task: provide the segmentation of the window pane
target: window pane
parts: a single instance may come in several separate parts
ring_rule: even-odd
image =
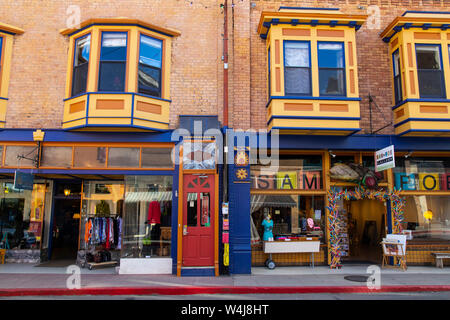
[[[75,95],[86,92],[87,79],[88,71],[88,63],[84,63],[84,64],[74,67],[73,71],[72,90],[72,95]]]
[[[450,227],[449,223],[450,219],[450,196],[428,196],[422,195],[420,196],[406,196],[406,203],[404,211],[404,228],[407,230],[411,230],[412,238],[411,242],[430,242],[439,240],[440,241],[450,241]]]
[[[43,147],[42,152],[40,165],[46,167],[71,167],[72,163],[72,147]]]
[[[309,44],[300,42],[285,42],[285,66],[288,67],[292,66],[303,67],[310,67],[309,56]]]
[[[30,167],[34,167],[35,165],[34,161],[28,159],[35,159],[37,156],[37,147],[33,146],[6,146],[5,162],[5,166],[11,166]],[[20,161],[17,157],[18,155],[26,157],[27,159],[20,159]]]
[[[46,184],[33,184],[33,190],[17,190],[13,188],[13,182],[3,182],[0,186],[0,210],[1,240],[6,249],[37,249],[37,258],[34,251],[28,250],[27,255],[27,259],[39,259],[39,252],[44,220],[44,207],[46,191]]]
[[[147,36],[141,35],[140,48],[140,54],[139,63],[141,63],[148,66],[152,66],[157,68],[161,68],[162,41],[157,40],[151,38]]]
[[[170,256],[171,241],[172,209],[172,176],[127,176],[126,179],[124,220],[123,229],[123,246],[121,254],[122,258],[150,258],[162,256]]]
[[[74,167],[85,167],[90,168],[105,167],[106,161],[106,147],[74,147]]]
[[[197,214],[198,210],[197,205],[197,199],[198,193],[188,193],[187,196],[188,196],[187,201],[187,226],[197,227]]]
[[[394,76],[395,76],[399,75],[400,71],[400,60],[399,53],[400,52],[396,51],[393,56],[394,72]]]
[[[171,155],[172,149],[168,148],[142,148],[142,168],[168,168],[173,167],[173,164]]]
[[[200,193],[200,206],[201,210],[200,221],[200,226],[203,227],[209,227],[210,225],[210,194],[208,193]]]
[[[320,69],[319,72],[320,94],[329,95],[344,95],[344,70],[340,69]]]
[[[326,224],[325,205],[324,196],[316,196],[294,195],[289,194],[283,195],[275,195],[261,194],[261,195],[251,195],[251,240],[252,244],[258,244],[263,240],[265,228],[262,224],[266,215],[270,214],[273,225],[272,233],[275,239],[282,237],[286,238],[290,236],[297,237],[318,237],[323,244],[326,240],[325,233]]]
[[[159,97],[161,96],[160,90],[161,90],[160,84],[161,80],[161,71],[160,69],[145,65],[140,63],[138,73],[138,86],[139,84],[138,92],[149,95]]]
[[[102,34],[101,61],[125,61],[127,57],[127,33],[111,32],[103,33]]]
[[[305,95],[311,93],[311,89],[310,70],[309,68],[289,68],[285,67],[285,88],[286,94],[294,94]]]
[[[78,66],[82,64],[87,63],[89,60],[90,48],[90,35],[88,35],[84,37],[76,40],[76,44],[74,62],[74,66]]]
[[[140,148],[109,148],[108,161],[108,167],[139,167],[139,154]]]
[[[319,68],[344,68],[344,52],[342,43],[318,43],[318,54]]]
[[[125,85],[125,78],[126,62],[100,62],[100,73],[99,86],[98,91],[119,91],[123,92]]]
[[[439,70],[418,70],[419,90],[421,96],[436,97],[444,97],[442,78],[441,71]]]
[[[420,69],[435,69],[440,70],[441,68],[440,63],[440,59],[439,46],[429,46],[417,45],[416,47],[417,63],[417,68]]]

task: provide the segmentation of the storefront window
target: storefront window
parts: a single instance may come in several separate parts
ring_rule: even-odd
[[[126,176],[126,183],[125,208],[123,231],[123,243],[122,258],[140,258],[169,257],[171,248],[172,185],[172,176]]]
[[[41,156],[40,165],[44,167],[63,167],[68,168],[72,166],[72,147],[59,147],[47,146],[42,148],[42,152]]]
[[[280,156],[279,167],[275,169],[268,166],[254,165],[251,167],[252,187],[254,189],[263,189],[270,190],[277,189],[292,190],[296,189],[307,190],[318,190],[323,189],[322,168],[322,158],[321,154],[316,156]]]
[[[82,202],[82,208],[80,232],[80,249],[93,250],[100,247],[110,251],[112,256],[117,257],[120,255],[121,243],[121,233],[123,212],[124,194],[124,182],[92,181],[83,183]]]
[[[99,168],[105,167],[106,163],[106,147],[74,147],[74,167]]]
[[[45,196],[47,188],[45,183],[35,183],[32,190],[23,190],[13,189],[13,182],[2,182],[0,192],[0,247],[7,249],[40,249],[42,240],[45,202]]]
[[[430,191],[450,191],[450,157],[435,158],[429,157],[413,157],[409,158],[401,157],[396,157],[396,167],[393,169],[396,189],[407,190]]]
[[[430,241],[435,242],[450,241],[450,196],[436,196],[421,195],[417,196],[405,196],[406,202],[404,213],[404,222],[403,227],[407,230],[411,230],[412,241]]]
[[[254,244],[260,242],[263,238],[264,230],[262,223],[266,215],[270,214],[273,223],[273,235],[275,240],[279,238],[295,238],[301,236],[310,236],[319,237],[323,244],[325,241],[325,225],[324,196],[286,195],[259,195],[254,194],[251,199],[251,239]]]

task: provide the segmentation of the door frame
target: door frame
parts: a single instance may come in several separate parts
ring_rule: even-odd
[[[213,207],[214,209],[214,222],[215,220],[214,229],[214,275],[219,277],[219,210],[219,177],[216,170],[183,170],[181,164],[179,167],[179,177],[178,200],[178,209],[177,244],[177,276],[181,277],[182,261],[182,256],[183,252],[182,248],[183,236],[183,213],[184,207],[183,202],[184,196],[184,192],[183,188],[184,184],[184,175],[210,175],[214,176],[214,192],[215,194]],[[195,267],[191,268],[195,270]],[[202,269],[200,266],[198,269]]]

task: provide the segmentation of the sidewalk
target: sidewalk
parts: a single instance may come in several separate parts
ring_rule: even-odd
[[[218,277],[177,277],[173,275],[118,275],[114,268],[93,270],[81,269],[81,289],[67,289],[67,280],[71,274],[66,274],[66,268],[47,268],[21,264],[6,264],[0,266],[0,296],[72,295],[147,295],[151,294],[174,295],[201,294],[290,293],[353,293],[386,292],[433,291],[450,291],[450,268],[439,269],[431,266],[421,267],[409,267],[407,271],[388,269],[381,269],[381,289],[377,290],[369,289],[366,282],[356,282],[345,279],[346,276],[369,276],[367,269],[368,265],[353,265],[345,266],[341,269],[331,269],[327,266],[309,267],[278,267],[272,271],[261,267],[252,268],[252,275],[222,275]]]

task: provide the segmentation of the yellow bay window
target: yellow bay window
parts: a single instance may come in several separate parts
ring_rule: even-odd
[[[134,131],[166,131],[169,125],[171,44],[172,38],[181,34],[177,31],[159,27],[138,20],[118,18],[116,19],[93,19],[83,22],[79,29],[65,29],[60,33],[69,37],[69,52],[64,109],[63,129],[75,130]]]

